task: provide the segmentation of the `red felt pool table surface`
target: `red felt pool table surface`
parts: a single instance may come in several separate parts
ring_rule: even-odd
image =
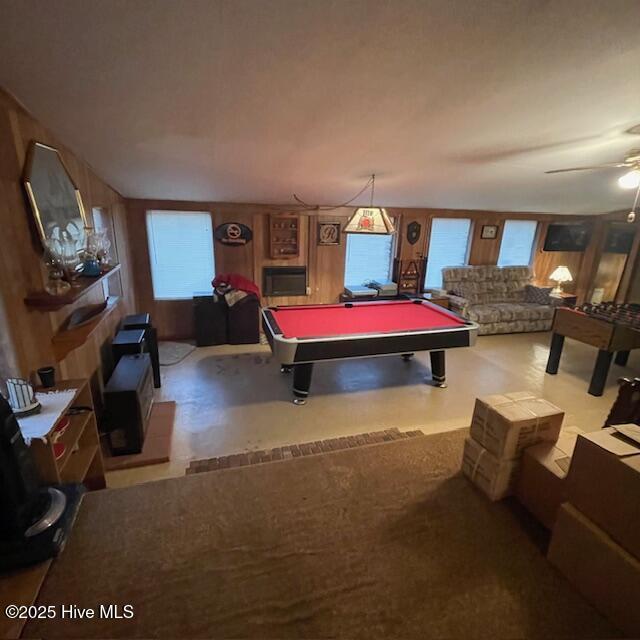
[[[329,305],[313,305],[272,308],[271,310],[282,333],[285,338],[306,338],[366,334],[379,334],[450,328],[457,328],[465,324],[464,320],[452,316],[435,305],[427,303],[415,303],[409,299],[398,301],[378,301],[355,303],[348,308],[345,304]]]

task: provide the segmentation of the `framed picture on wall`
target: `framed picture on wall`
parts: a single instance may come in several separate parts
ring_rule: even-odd
[[[481,232],[481,239],[496,239],[498,234],[498,225],[483,225]]]
[[[331,223],[320,222],[318,225],[318,245],[340,245],[341,227],[340,223],[330,222]]]

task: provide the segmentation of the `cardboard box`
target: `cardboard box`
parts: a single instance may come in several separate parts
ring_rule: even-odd
[[[620,434],[619,429],[632,435],[635,430],[640,438],[640,428],[635,425],[619,425],[579,436],[575,449],[568,477],[568,499],[578,509],[605,531],[619,544],[637,558],[640,558],[640,442],[636,444],[633,440]]]
[[[499,460],[469,436],[465,441],[462,468],[463,473],[493,501],[499,500],[513,493],[515,486],[519,460]]]
[[[548,554],[549,559],[588,601],[622,631],[630,637],[640,637],[640,608],[637,603],[640,592],[640,561],[619,546],[601,529],[569,503],[564,503],[559,511]]]
[[[524,449],[544,441],[555,442],[559,435],[564,415],[564,411],[547,401],[536,397],[529,392],[518,392],[511,394],[485,396],[476,400],[471,426],[471,436],[484,447],[497,457],[503,459],[513,459],[519,457]]]
[[[566,478],[579,431],[573,427],[573,431],[563,430],[556,443],[543,443],[527,448],[522,457],[516,492],[519,501],[548,529],[553,529],[560,505],[567,500],[567,487]]]

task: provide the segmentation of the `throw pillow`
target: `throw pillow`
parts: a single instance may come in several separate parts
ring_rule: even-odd
[[[550,294],[554,287],[539,287],[529,284],[525,286],[524,299],[525,303],[531,303],[543,305],[550,305],[551,303]]]

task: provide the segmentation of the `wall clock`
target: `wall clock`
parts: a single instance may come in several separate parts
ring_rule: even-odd
[[[481,232],[481,239],[496,239],[498,234],[498,225],[483,225]]]

